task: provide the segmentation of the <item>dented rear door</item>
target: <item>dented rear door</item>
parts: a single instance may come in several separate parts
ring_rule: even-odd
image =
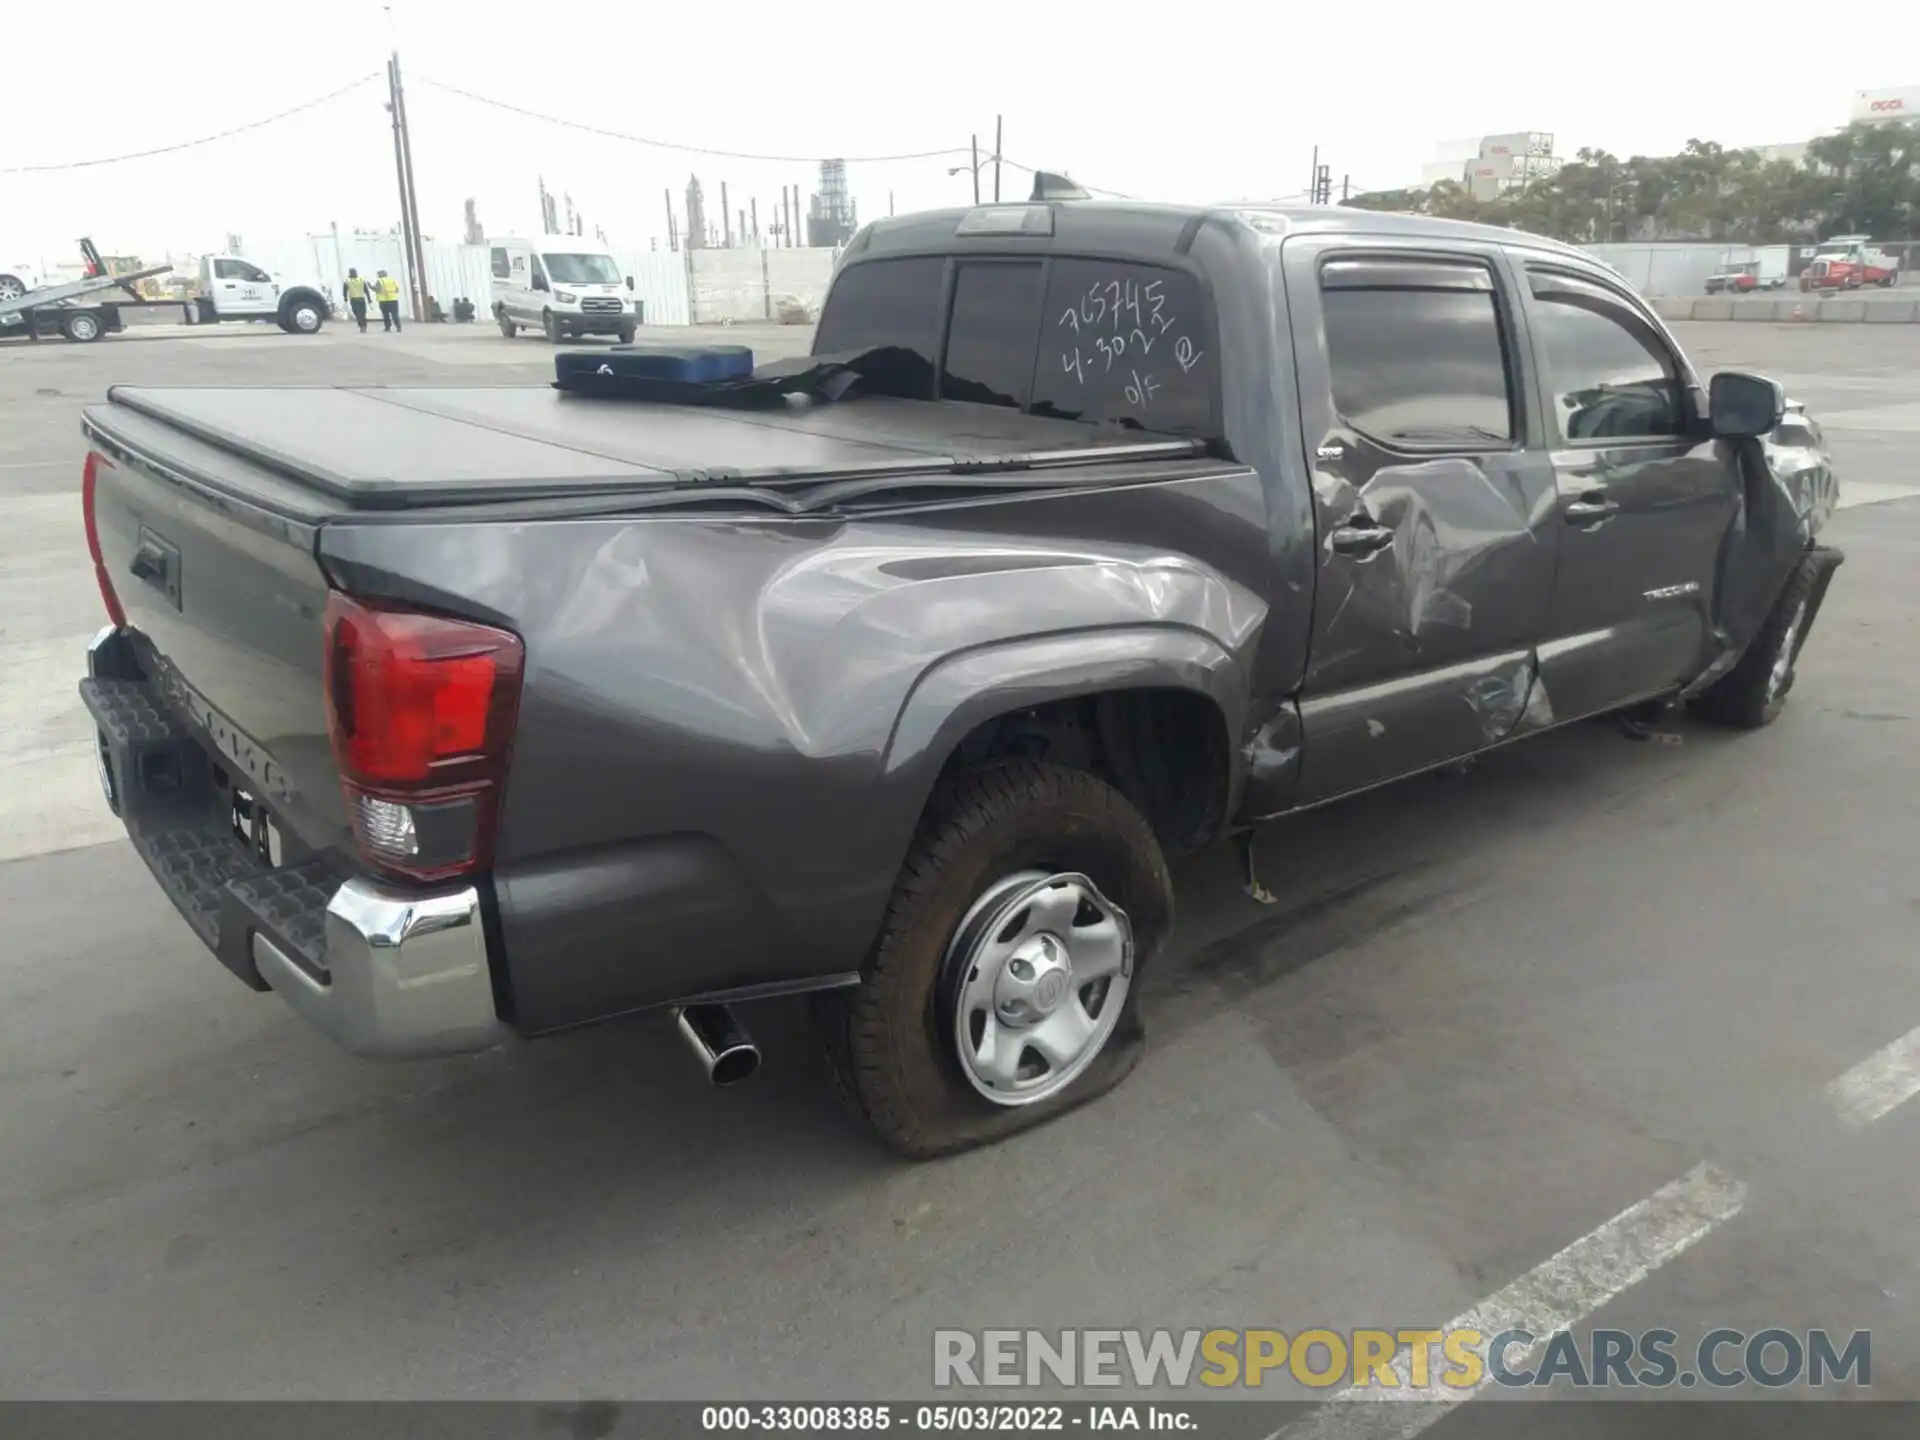
[[[1445,762],[1502,740],[1545,714],[1534,684],[1534,648],[1544,625],[1554,574],[1553,479],[1530,398],[1529,359],[1511,270],[1494,246],[1297,237],[1284,250],[1304,441],[1313,477],[1318,565],[1311,647],[1301,704],[1304,738],[1301,779],[1312,799]]]

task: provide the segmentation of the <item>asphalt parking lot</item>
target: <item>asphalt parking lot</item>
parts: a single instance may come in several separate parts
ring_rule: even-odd
[[[1871,1330],[1873,1394],[1920,1400],[1920,1103],[1920,983],[1920,806],[1920,326],[1677,326],[1700,365],[1776,373],[1827,425],[1847,499],[1828,536],[1848,552],[1780,723],[1748,737],[1677,723],[1666,743],[1631,744],[1600,724],[1536,740],[1481,762],[1270,827],[1258,846],[1273,906],[1248,899],[1225,856],[1203,857],[1180,875],[1181,939],[1150,986],[1150,1056],[1106,1101],[992,1150],[917,1168],[892,1160],[838,1116],[796,1008],[752,1011],[768,1064],[750,1087],[709,1090],[663,1022],[645,1020],[456,1061],[387,1068],[358,1063],[223,972],[170,911],[101,804],[74,684],[100,610],[78,518],[79,409],[113,383],[498,383],[548,378],[550,350],[475,326],[294,338],[266,328],[0,348],[0,1263],[0,1397],[915,1397],[929,1394],[936,1327],[1438,1327],[1459,1316],[1644,1330]],[[728,331],[765,354],[806,344],[800,330]],[[1456,1408],[1430,1434],[1469,1435],[1473,1411]]]

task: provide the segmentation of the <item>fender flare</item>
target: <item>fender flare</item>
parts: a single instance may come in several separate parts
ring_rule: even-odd
[[[910,787],[916,796],[912,814],[918,815],[949,755],[967,734],[995,716],[1048,703],[1114,690],[1169,689],[1191,692],[1212,701],[1224,717],[1230,814],[1245,774],[1238,725],[1249,706],[1248,658],[1237,657],[1208,632],[1183,625],[1132,625],[1021,637],[961,651],[941,659],[920,674],[904,699],[887,739],[881,767],[885,783]]]

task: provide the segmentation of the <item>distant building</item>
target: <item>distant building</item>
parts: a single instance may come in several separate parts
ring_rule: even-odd
[[[697,176],[691,176],[686,192],[687,230],[684,244],[687,249],[706,248],[708,234],[704,211],[703,192]]]
[[[844,245],[858,228],[857,209],[849,191],[845,160],[827,159],[820,162],[820,190],[810,198],[809,213],[806,218],[806,244],[813,247],[834,248]]]
[[[1854,123],[1879,124],[1910,122],[1920,122],[1920,87],[1898,87],[1889,89],[1859,91],[1854,94],[1848,119]]]
[[[1491,200],[1513,191],[1521,190],[1534,181],[1552,175],[1562,168],[1564,163],[1553,154],[1554,138],[1550,133],[1529,131],[1489,136],[1481,140],[1477,156],[1468,163],[1465,184],[1475,200]]]
[[[1422,165],[1418,186],[1424,190],[1444,181],[1464,186],[1476,200],[1491,200],[1559,171],[1565,163],[1553,154],[1554,136],[1545,132],[1526,131],[1449,141],[1437,146],[1434,158]]]

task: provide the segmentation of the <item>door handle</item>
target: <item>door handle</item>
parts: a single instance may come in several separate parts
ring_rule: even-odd
[[[1563,513],[1570,523],[1583,524],[1599,521],[1618,513],[1620,508],[1618,503],[1605,498],[1601,492],[1590,492],[1564,505]]]
[[[1333,550],[1341,555],[1356,556],[1369,555],[1392,543],[1396,533],[1392,528],[1367,520],[1343,525],[1332,532],[1330,539]]]

